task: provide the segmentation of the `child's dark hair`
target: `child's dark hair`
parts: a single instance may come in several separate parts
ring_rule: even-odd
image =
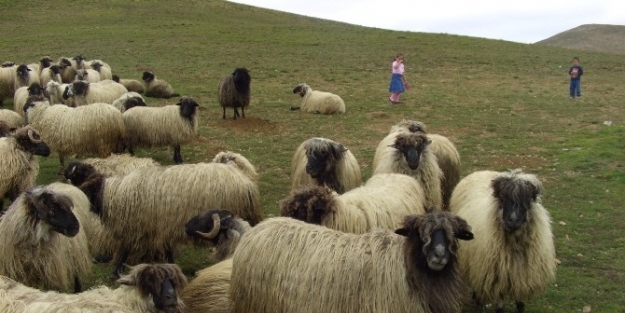
[[[579,62],[580,61],[578,57],[576,56],[574,56],[572,60],[575,61],[575,60]]]

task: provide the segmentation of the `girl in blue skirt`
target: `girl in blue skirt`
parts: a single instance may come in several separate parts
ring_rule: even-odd
[[[392,65],[392,75],[389,89],[390,95],[389,100],[394,104],[399,104],[400,96],[405,90],[404,67],[403,60],[404,62],[404,56],[402,53],[398,53]]]

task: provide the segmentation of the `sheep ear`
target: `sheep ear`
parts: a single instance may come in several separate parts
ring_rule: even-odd
[[[395,234],[397,234],[403,236],[408,236],[409,231],[405,228],[400,228],[396,230],[395,229]]]
[[[455,215],[454,219],[456,223],[456,228],[454,232],[454,236],[458,239],[463,240],[470,240],[474,239],[474,235],[471,231],[471,228],[465,220]]]
[[[129,276],[125,276],[117,280],[117,284],[118,283],[122,285],[134,286],[136,282],[135,281],[133,277]]]
[[[396,234],[403,236],[407,236],[410,234],[411,230],[416,228],[417,230],[420,225],[419,218],[418,216],[411,215],[413,216],[407,216],[404,221],[403,223],[403,227],[396,230],[395,231]]]

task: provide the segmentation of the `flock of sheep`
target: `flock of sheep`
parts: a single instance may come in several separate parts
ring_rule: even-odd
[[[256,169],[243,155],[228,151],[218,153],[210,163],[184,164],[179,148],[197,136],[197,104],[191,97],[180,97],[178,104],[149,108],[141,95],[166,98],[178,97],[169,84],[146,71],[140,81],[119,79],[106,62],[79,57],[59,59],[55,64],[46,56],[38,64],[4,64],[0,76],[0,96],[13,96],[15,110],[0,110],[0,198],[13,201],[0,218],[0,312],[237,312],[407,312],[440,313],[460,312],[471,300],[478,305],[493,305],[501,313],[506,303],[514,300],[518,312],[524,312],[524,301],[540,296],[555,277],[556,260],[550,216],[541,203],[542,184],[535,175],[516,170],[502,172],[479,171],[462,178],[460,156],[449,138],[429,132],[422,122],[405,120],[392,126],[375,151],[372,177],[363,184],[358,160],[345,145],[326,138],[310,138],[295,149],[291,166],[291,193],[279,203],[281,217],[263,219]],[[219,81],[219,101],[223,108],[233,107],[236,120],[249,104],[251,78],[247,69],[239,68]],[[292,91],[302,97],[301,111],[329,114],[346,112],[341,97],[300,84]],[[209,256],[217,264],[197,272],[189,283],[173,259],[177,251],[187,243],[214,249]],[[118,288],[100,286],[83,292],[80,279],[90,272],[93,262],[114,262]],[[38,158],[58,153],[65,182],[37,186]],[[172,146],[176,165],[163,166],[151,159],[131,156],[135,147]],[[96,157],[64,165],[65,156]],[[135,265],[124,275],[125,265]]]

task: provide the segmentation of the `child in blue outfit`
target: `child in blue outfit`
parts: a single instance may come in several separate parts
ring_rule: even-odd
[[[574,57],[572,61],[572,65],[569,70],[570,80],[570,95],[571,99],[575,99],[575,97],[581,97],[581,75],[583,75],[583,69],[579,64],[580,62],[578,57]]]

